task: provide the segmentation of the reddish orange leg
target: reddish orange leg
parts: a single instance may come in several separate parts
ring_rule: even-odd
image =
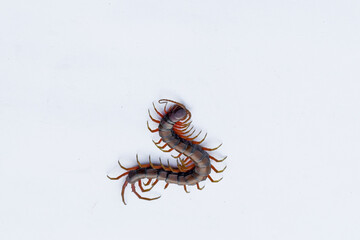
[[[191,132],[192,133],[186,136],[183,136],[187,139],[192,139],[190,137],[194,134],[196,130],[195,129]]]
[[[222,146],[222,142],[220,145],[214,148],[209,148],[203,147],[202,149],[206,151],[213,151],[217,149],[221,146]]]
[[[193,141],[193,144],[200,144],[204,141],[207,136],[207,132],[204,137],[201,141]]]
[[[163,149],[167,146],[169,145],[166,143],[162,146],[158,146],[158,148]]]
[[[169,185],[169,183],[166,183],[166,186],[165,184],[164,189],[166,189]]]
[[[151,120],[154,121],[154,122],[159,124],[160,122],[160,121],[153,118],[150,113],[150,111],[148,108],[148,113]]]
[[[127,171],[135,170],[139,168],[137,166],[135,167],[127,168],[121,165],[120,161],[118,161],[119,166],[123,169]]]
[[[190,193],[191,192],[187,191],[186,185],[184,185],[184,190],[186,193]]]
[[[159,138],[161,139],[157,142],[153,141],[156,145],[160,144],[162,142],[162,138]]]
[[[217,159],[211,156],[208,157],[216,162],[220,162],[224,161],[227,157],[227,156],[224,158],[220,160]]]
[[[224,178],[221,178],[217,180],[212,179],[210,175],[208,175],[208,179],[209,178],[211,182],[215,182],[216,183],[222,180]]]
[[[124,176],[129,174],[129,172],[126,172],[120,175],[121,176],[115,177],[113,178],[107,175],[107,177],[111,180],[117,180]]]
[[[136,159],[138,164],[140,168],[143,168],[142,164],[139,162],[138,158],[138,154],[136,154]]]
[[[169,162],[169,158],[167,161],[168,163],[168,167],[170,170],[171,171],[174,173],[178,173],[181,171],[178,169],[173,169],[170,164]]]
[[[147,120],[147,126],[150,131],[150,132],[155,133],[153,132],[157,132],[160,130],[158,128],[154,129],[154,130],[149,127],[149,124]]]
[[[165,152],[169,152],[173,150],[173,148],[169,148],[168,150],[164,150],[165,147],[169,145],[166,143],[162,146],[158,146],[156,145],[161,151]]]
[[[195,137],[189,138],[190,141],[194,140],[200,135],[202,131],[200,129],[200,131]]]
[[[187,134],[191,131],[192,131],[194,127],[193,126],[187,131],[182,133],[182,134],[184,137],[186,133]],[[194,129],[194,131],[195,131],[195,130]]]
[[[195,167],[195,165],[191,164],[193,165],[190,165],[186,166],[186,170],[189,170]]]
[[[152,188],[159,182],[159,181],[157,178],[152,185],[151,189]]]
[[[153,164],[151,161],[151,158],[149,154],[149,163],[151,167],[151,168],[155,169],[159,169],[163,167],[154,165]]]
[[[152,185],[149,189],[145,189],[143,188],[141,180],[138,180],[138,184],[140,188],[141,191],[143,192],[147,192],[151,190],[154,186],[156,184],[152,184]]]
[[[181,153],[180,153],[176,156],[171,155],[172,157],[176,159],[177,158],[178,158],[183,154]]]
[[[226,166],[221,170],[217,170],[212,164],[211,167],[216,173],[220,173],[224,171],[225,170],[227,166]]]
[[[171,148],[167,150],[160,149],[161,151],[166,152],[170,152],[174,149],[172,148]]]
[[[125,198],[124,197],[125,189],[128,183],[129,182],[125,180],[124,184],[123,185],[121,194],[123,203],[126,205]]]
[[[132,189],[132,190],[136,195],[139,199],[145,200],[149,201],[158,199],[162,196],[160,196],[153,198],[149,198],[143,197],[137,192],[135,188],[135,184],[133,184],[131,185]]]
[[[155,110],[160,117],[163,118],[163,114],[160,113],[156,108],[154,104],[155,103],[152,103]]]
[[[163,170],[168,171],[171,169],[166,168],[163,164],[160,157],[159,158],[160,165],[163,169]]]
[[[199,186],[199,183],[195,184],[197,185],[198,190],[200,190],[204,189],[205,185],[202,187]]]
[[[179,170],[182,172],[183,172],[187,171],[186,167],[182,162],[180,165],[179,161],[177,161],[177,165]]]
[[[147,186],[151,183],[152,179],[151,177],[150,180],[149,178],[147,183],[144,183],[144,186]]]

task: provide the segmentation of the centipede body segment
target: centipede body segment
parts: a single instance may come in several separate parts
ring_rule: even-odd
[[[120,167],[126,171],[126,172],[116,177],[107,177],[112,180],[117,180],[126,176],[121,192],[122,200],[126,206],[125,197],[125,189],[129,183],[132,190],[137,197],[144,200],[154,200],[161,197],[150,198],[144,197],[137,192],[136,186],[144,193],[149,191],[160,181],[166,181],[165,189],[171,184],[181,185],[188,194],[187,186],[191,186],[196,185],[197,189],[201,190],[205,187],[200,187],[200,182],[208,179],[212,182],[219,182],[222,178],[215,180],[210,176],[211,171],[218,173],[223,172],[226,168],[219,170],[212,164],[215,162],[222,162],[227,158],[217,159],[209,154],[208,152],[218,149],[221,145],[215,148],[209,148],[201,146],[207,135],[206,133],[201,140],[195,140],[201,135],[201,130],[197,135],[191,124],[191,113],[183,104],[167,99],[162,99],[158,102],[165,105],[162,113],[153,105],[155,111],[160,119],[154,118],[149,112],[149,116],[152,122],[159,126],[154,129],[150,128],[148,121],[147,126],[150,132],[155,133],[159,132],[160,140],[152,142],[163,152],[177,152],[177,156],[171,155],[177,160],[177,167],[171,167],[169,160],[165,166],[160,158],[158,163],[153,163],[150,156],[147,164],[141,164],[136,154],[137,166],[126,168],[119,162]],[[146,183],[142,181],[148,179]],[[150,186],[147,190],[145,186]],[[170,103],[170,107],[166,106]]]

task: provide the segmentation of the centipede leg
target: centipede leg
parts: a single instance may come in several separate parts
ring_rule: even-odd
[[[190,193],[191,192],[187,191],[186,185],[184,185],[184,190],[186,193]]]
[[[199,183],[195,184],[197,185],[198,190],[200,190],[204,189],[205,185],[202,187],[199,186]]]
[[[151,129],[147,120],[147,126],[150,131],[150,132],[154,133],[159,131],[159,129],[158,128],[154,129]]]
[[[227,166],[226,166],[221,170],[217,170],[212,164],[211,167],[216,173],[220,173],[224,171],[225,170]]]
[[[126,186],[128,185],[128,181],[125,180],[124,184],[123,185],[121,194],[123,203],[126,205],[127,205],[125,201],[124,195]]]
[[[155,183],[153,184],[152,185],[149,189],[145,189],[143,188],[141,180],[138,180],[138,184],[140,188],[141,191],[143,192],[147,192],[151,190],[157,182],[158,181],[153,182]]]
[[[177,158],[179,158],[182,154],[183,153],[179,153],[177,156],[171,155],[172,157],[176,159]]]
[[[121,165],[120,161],[118,161],[119,166],[123,169],[127,171],[135,170],[139,168],[137,167],[127,168]]]
[[[193,141],[193,144],[200,144],[204,141],[207,136],[207,133],[206,133],[203,139],[199,141]]]
[[[200,130],[198,134],[194,137],[188,139],[189,141],[193,141],[194,140],[200,135],[202,131]]]
[[[152,179],[151,177],[150,180],[149,178],[147,183],[144,183],[144,186],[147,186],[151,183]]]
[[[166,143],[162,146],[158,146],[158,148],[162,150],[167,146],[169,145]]]
[[[216,162],[220,162],[224,161],[227,157],[227,156],[220,160],[217,159],[211,156],[208,157]]]
[[[160,113],[156,108],[154,104],[155,103],[152,103],[155,110],[160,117],[163,118],[163,114]]]
[[[132,190],[136,195],[139,199],[150,201],[155,200],[160,198],[162,196],[160,196],[153,198],[149,198],[143,197],[137,192],[135,188],[135,184],[132,184]]]
[[[208,175],[208,179],[209,178],[211,182],[215,182],[216,183],[222,180],[224,178],[221,178],[217,180],[212,179],[210,175]]]
[[[111,180],[117,180],[124,176],[129,174],[129,172],[126,172],[117,177],[113,178],[107,175],[107,177]]]
[[[138,158],[138,154],[136,154],[136,159],[138,164],[140,168],[143,168],[142,164],[140,163]]]
[[[206,151],[213,151],[217,149],[222,146],[222,142],[220,145],[214,148],[209,148],[203,147],[202,149]]]
[[[162,138],[159,138],[161,139],[157,142],[156,142],[153,140],[152,140],[155,145],[157,145],[161,143],[162,142]]]
[[[153,184],[152,182],[152,187],[150,188],[153,188],[159,181],[157,178],[154,182]]]
[[[159,124],[160,122],[160,121],[153,118],[150,113],[150,111],[148,108],[148,113],[151,120],[154,121],[154,122]]]
[[[166,183],[164,187],[165,190],[169,185],[169,183]]]

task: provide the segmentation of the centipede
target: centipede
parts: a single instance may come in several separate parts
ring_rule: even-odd
[[[138,190],[143,194],[150,191],[160,180],[165,182],[164,190],[171,184],[182,186],[185,192],[189,193],[187,186],[196,186],[198,190],[202,190],[205,186],[200,187],[199,183],[208,179],[215,184],[224,178],[215,179],[211,177],[212,171],[216,173],[222,173],[226,168],[219,170],[215,167],[216,163],[223,162],[227,157],[220,159],[216,158],[208,152],[217,150],[222,144],[214,148],[203,147],[202,144],[207,137],[207,133],[203,136],[201,140],[197,139],[203,131],[199,131],[196,135],[196,130],[192,124],[191,113],[183,104],[169,99],[161,99],[157,102],[163,105],[163,110],[159,112],[154,103],[152,105],[158,117],[153,117],[148,108],[148,114],[153,124],[157,124],[157,128],[152,129],[147,120],[147,127],[150,132],[159,134],[159,140],[153,142],[157,148],[164,152],[177,152],[177,155],[171,155],[176,161],[177,167],[171,166],[169,159],[165,165],[159,157],[159,163],[154,163],[151,159],[150,155],[147,163],[140,163],[137,153],[136,156],[136,166],[132,167],[125,167],[118,161],[119,166],[126,171],[117,177],[106,176],[111,180],[118,180],[126,176],[121,192],[122,201],[126,206],[125,195],[125,191],[128,185],[131,185],[132,192],[140,199],[150,201],[158,199],[162,196],[150,198],[141,195]]]

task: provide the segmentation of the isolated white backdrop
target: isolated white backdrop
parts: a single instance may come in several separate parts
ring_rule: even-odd
[[[197,239],[360,239],[359,145],[360,141],[360,69],[360,6],[359,1],[203,1],[125,0],[17,1],[0,2],[0,239]],[[203,192],[190,187],[191,194],[186,194],[179,186],[171,186],[164,192],[160,185],[151,194],[163,196],[155,202],[140,201],[128,188],[126,192],[127,206],[122,205],[120,191],[122,181],[109,181],[105,176],[119,174],[118,159],[128,166],[134,165],[136,152],[144,162],[149,154],[155,157],[166,156],[150,141],[158,137],[146,130],[147,109],[161,97],[183,102],[192,111],[195,127],[209,133],[207,147],[223,142],[218,155],[227,155],[227,169],[220,184],[207,183]]]

